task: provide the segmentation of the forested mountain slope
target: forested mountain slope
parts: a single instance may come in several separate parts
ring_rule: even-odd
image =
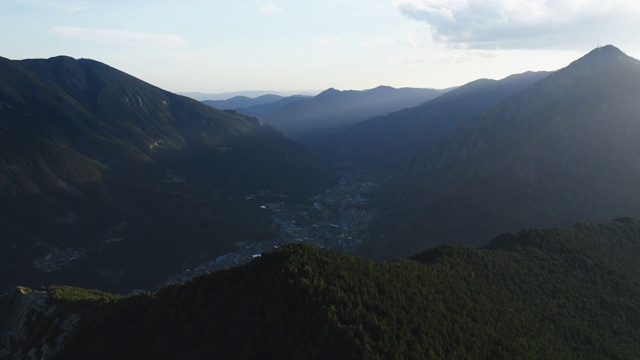
[[[636,262],[640,254],[640,221],[622,217],[606,225],[579,223],[570,228],[530,230],[501,235],[482,248],[449,246],[432,249],[408,259],[376,262],[299,244],[268,253],[246,265],[205,275],[185,284],[126,298],[76,288],[52,287],[31,291],[23,288],[0,298],[0,326],[4,332],[0,353],[9,358],[19,358],[25,353],[46,354],[57,347],[57,359],[165,358],[180,359],[238,358],[479,359],[630,359],[639,352],[640,280]]]
[[[251,117],[219,111],[191,99],[170,93],[96,61],[57,57],[49,59],[14,61],[0,58],[0,212],[0,291],[19,284],[66,283],[123,291],[156,284],[173,271],[181,271],[185,261],[190,257],[225,252],[231,242],[271,236],[269,219],[256,204],[237,200],[246,193],[263,189],[299,193],[319,191],[334,182],[331,169],[301,146],[287,139],[269,125]]]
[[[601,221],[623,215],[640,216],[640,163],[637,159],[640,149],[640,108],[637,101],[640,97],[640,61],[629,57],[613,46],[605,46],[594,50],[563,69],[557,71],[526,89],[507,98],[453,134],[446,140],[420,153],[393,185],[394,204],[386,215],[372,226],[370,240],[363,245],[363,253],[376,256],[389,257],[406,255],[424,248],[451,242],[482,244],[498,233],[523,228],[567,225],[577,221]]]

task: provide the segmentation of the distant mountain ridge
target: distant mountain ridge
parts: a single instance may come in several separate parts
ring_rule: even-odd
[[[505,99],[482,116],[455,132],[445,141],[421,153],[395,184],[397,193],[401,194],[390,212],[372,226],[370,239],[363,247],[364,253],[387,257],[407,254],[432,245],[454,242],[471,242],[489,238],[497,233],[525,227],[558,226],[577,221],[596,221],[623,214],[637,216],[640,212],[640,189],[636,186],[640,178],[640,163],[636,160],[640,149],[640,108],[636,105],[640,94],[640,61],[629,57],[612,45],[596,49],[524,90]]]
[[[457,88],[415,107],[408,108],[383,116],[364,121],[347,130],[329,136],[318,148],[330,160],[336,162],[352,162],[384,176],[390,176],[401,170],[416,153],[443,140],[452,130],[492,107],[505,97],[522,90],[547,76],[549,72],[528,72],[521,74],[513,75],[501,80],[480,79]]]
[[[272,94],[266,94],[253,98],[245,96],[236,96],[229,99],[223,100],[207,100],[201,101],[205,104],[218,109],[223,110],[235,110],[243,108],[272,103],[282,99],[283,96]]]
[[[297,193],[318,192],[333,182],[331,169],[301,146],[285,138],[271,126],[254,118],[217,110],[193,100],[167,92],[99,62],[62,56],[48,59],[14,61],[0,58],[0,231],[0,291],[18,283],[33,284],[52,283],[81,284],[119,291],[126,291],[159,283],[197,256],[211,256],[227,251],[233,242],[272,236],[269,217],[254,203],[242,199],[245,193],[264,189]]]
[[[311,96],[299,95],[292,95],[273,102],[263,104],[250,106],[237,109],[240,113],[247,115],[257,117],[261,119],[269,119],[273,113],[292,103],[300,101],[304,101],[312,98]]]
[[[324,91],[311,99],[293,102],[275,111],[265,120],[289,137],[302,142],[313,142],[318,141],[326,135],[344,130],[362,121],[405,108],[416,106],[442,94],[442,90],[428,89],[406,88],[395,89],[387,86],[380,86],[373,89],[361,91],[341,91],[331,88]]]
[[[312,96],[296,95],[286,97],[272,94],[268,94],[253,98],[242,96],[238,96],[225,100],[209,100],[201,101],[205,104],[221,110],[235,110],[242,114],[253,116],[263,119],[269,119],[273,113],[290,104],[295,102],[312,99]]]
[[[212,100],[216,101],[219,100],[227,100],[237,96],[253,98],[265,95],[272,94],[285,97],[301,95],[302,96],[315,96],[322,90],[310,90],[292,91],[258,90],[246,90],[244,91],[237,91],[218,93],[192,92],[177,92],[177,94],[191,98],[199,101]]]

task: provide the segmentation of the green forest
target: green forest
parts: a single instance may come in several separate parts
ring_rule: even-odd
[[[637,260],[640,256],[640,220],[620,217],[608,224],[579,223],[570,228],[532,229],[500,235],[482,248],[454,245],[435,248],[407,259],[377,262],[302,244],[293,244],[263,255],[247,265],[215,272],[158,291],[123,297],[72,287],[46,287],[34,290],[46,295],[47,301],[58,309],[57,318],[75,314],[81,319],[64,338],[64,345],[57,355],[59,359],[211,359],[269,358],[286,359],[321,358],[400,359],[631,359],[640,354],[640,279]],[[22,352],[60,341],[60,322],[41,314],[41,320],[34,325],[32,341],[24,341]]]

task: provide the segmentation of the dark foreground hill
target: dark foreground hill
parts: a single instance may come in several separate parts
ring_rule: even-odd
[[[333,182],[330,169],[301,146],[287,139],[269,125],[254,118],[217,110],[191,99],[170,93],[96,61],[58,57],[49,59],[13,61],[0,57],[0,291],[21,284],[66,283],[122,291],[158,284],[173,272],[181,271],[186,262],[224,252],[236,241],[251,241],[271,236],[270,221],[255,203],[246,201],[240,196],[260,190],[302,193],[319,191]]]
[[[480,245],[499,233],[529,227],[566,226],[578,221],[600,222],[622,215],[640,216],[640,163],[637,158],[640,153],[640,61],[628,56],[612,45],[598,48],[520,92],[503,99],[500,103],[449,135],[446,140],[419,153],[394,184],[394,203],[391,210],[373,226],[369,240],[362,248],[366,254],[385,257],[404,256],[421,249],[452,242]]]
[[[291,245],[263,256],[246,265],[205,275],[190,282],[127,298],[77,288],[49,287],[34,291],[22,288],[0,298],[0,357],[11,359],[31,354],[39,358],[82,359],[181,359],[242,358],[438,359],[632,359],[640,352],[640,274],[636,263],[640,253],[640,221],[622,217],[606,225],[580,223],[570,228],[527,230],[499,236],[482,249],[463,246],[439,247],[407,259],[379,263],[304,245]]]

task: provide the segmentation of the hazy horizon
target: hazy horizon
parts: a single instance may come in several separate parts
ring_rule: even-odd
[[[340,1],[265,1],[209,2],[194,0],[173,3],[166,1],[123,1],[71,0],[67,1],[7,0],[0,4],[3,51],[0,56],[12,59],[45,58],[61,55],[93,59],[117,68],[152,84],[174,92],[198,92],[216,94],[251,90],[295,93],[321,91],[328,88],[362,90],[379,86],[433,88],[440,89],[458,86],[480,78],[500,79],[512,74],[527,71],[552,71],[561,68],[599,45],[612,44],[633,57],[640,58],[640,45],[635,40],[637,32],[635,22],[640,12],[640,4],[622,0],[556,1],[552,2],[503,0],[489,2],[478,0],[458,1],[418,0]]]

